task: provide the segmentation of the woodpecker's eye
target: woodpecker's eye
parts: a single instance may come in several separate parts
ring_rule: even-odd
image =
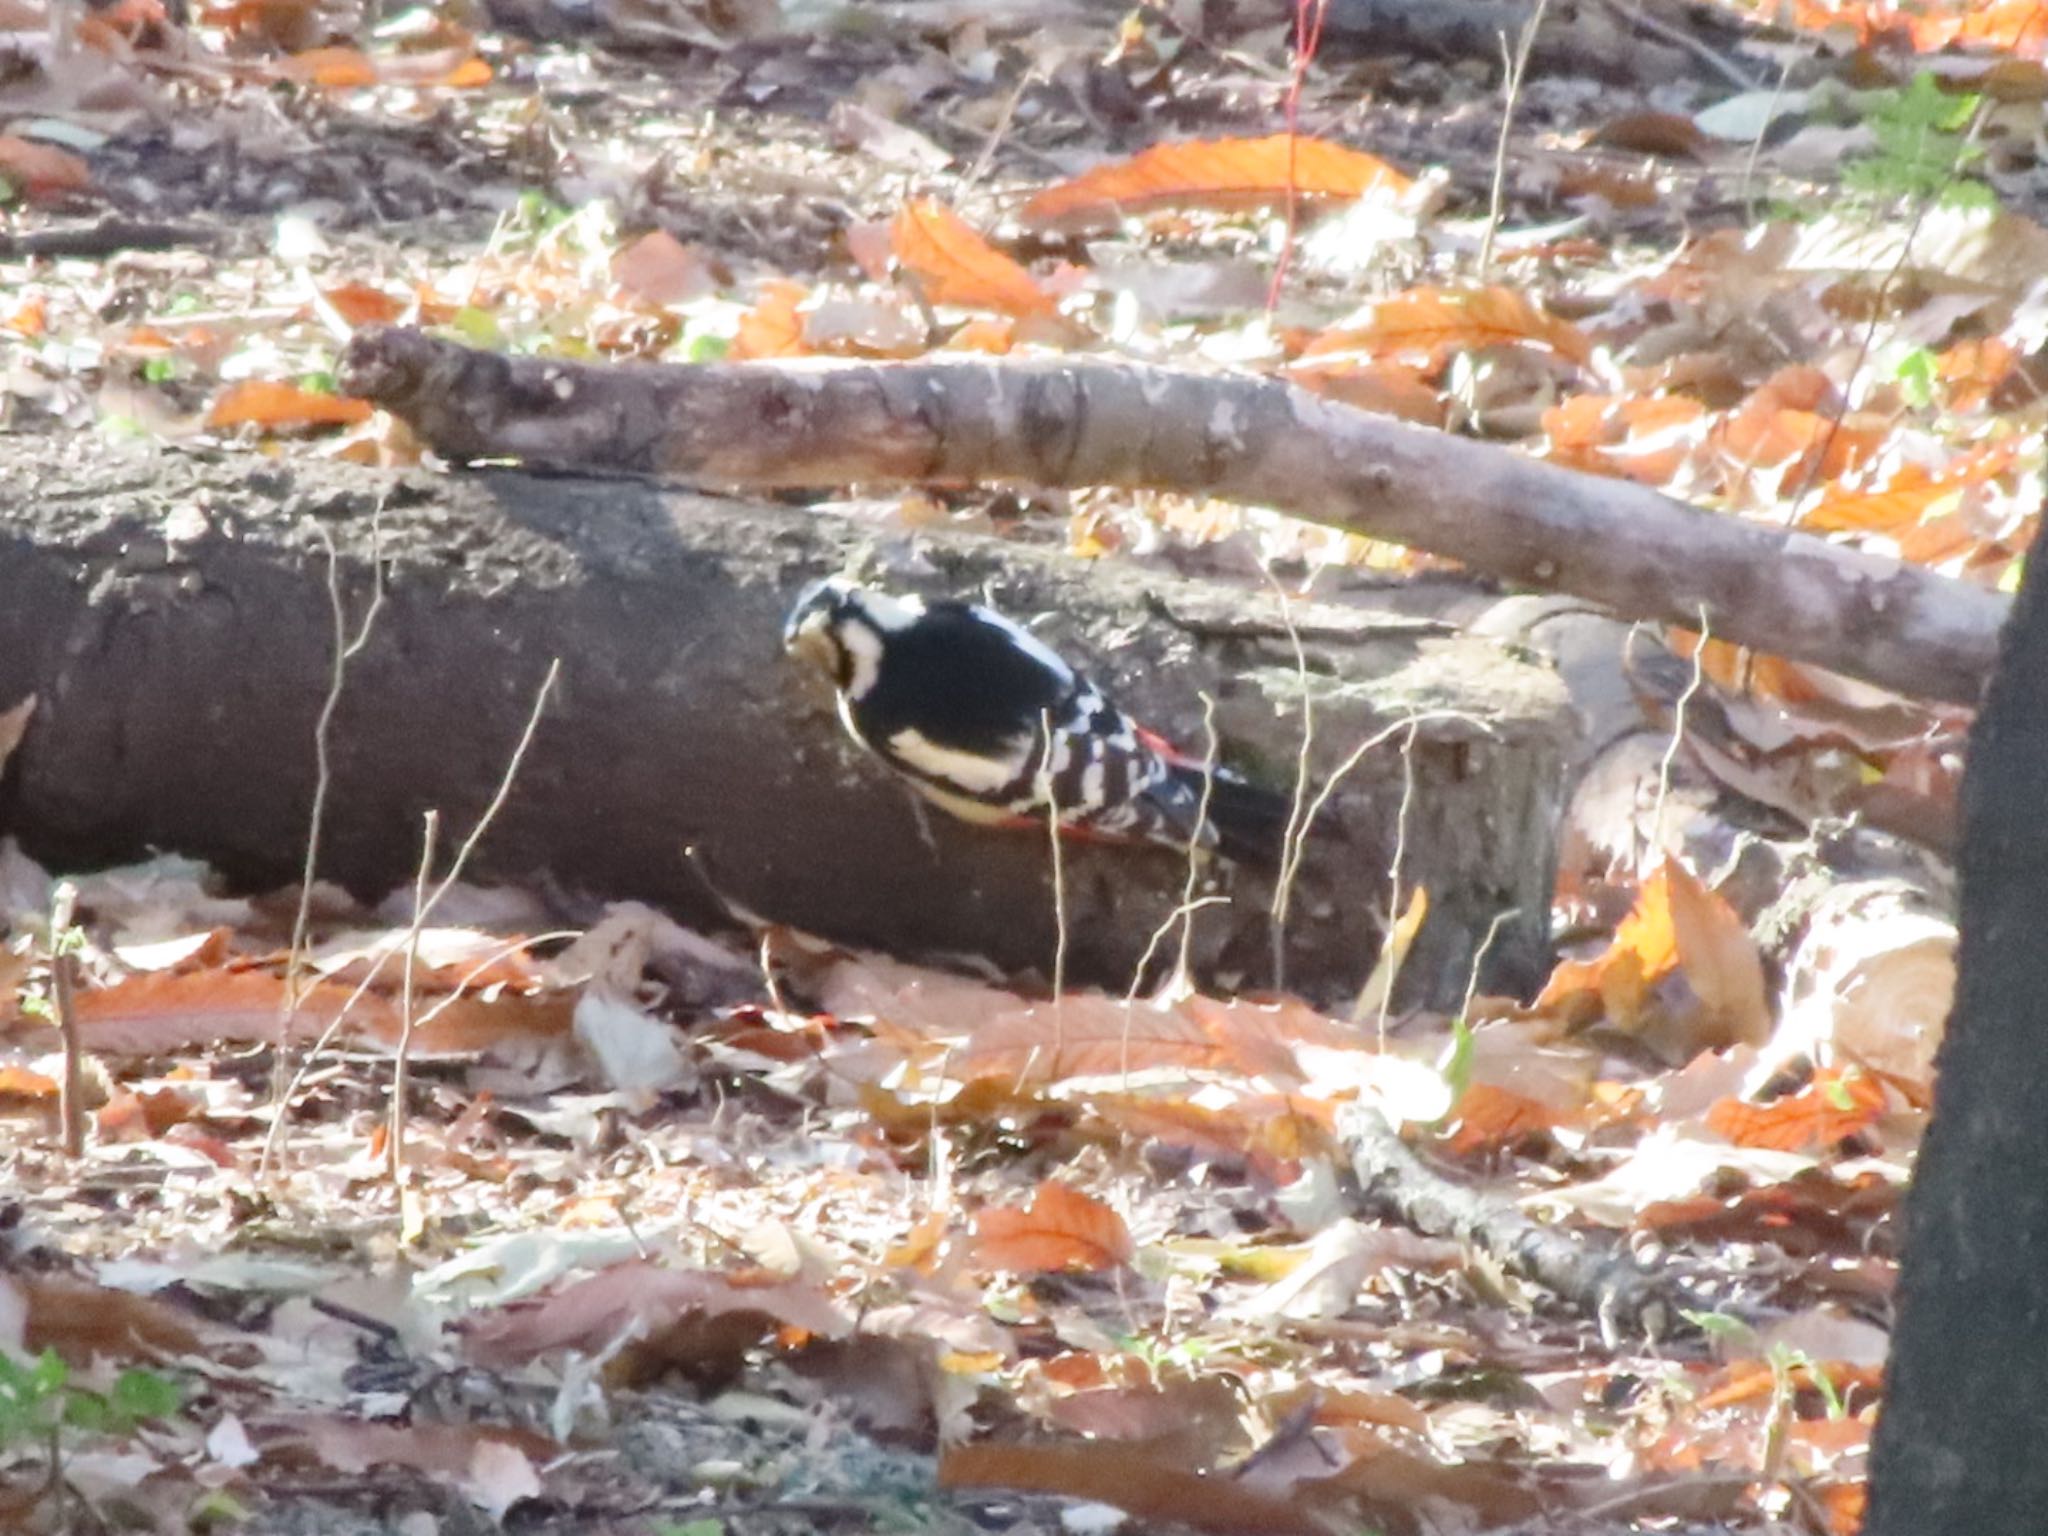
[[[819,607],[801,615],[784,633],[784,645],[787,652],[814,666],[838,682],[844,668],[843,647],[835,630],[832,613],[827,608]]]

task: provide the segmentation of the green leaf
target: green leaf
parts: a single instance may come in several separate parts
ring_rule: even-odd
[[[1445,1118],[1455,1111],[1470,1086],[1475,1052],[1473,1031],[1463,1016],[1452,1019],[1452,1038],[1439,1061],[1437,1069],[1449,1092],[1449,1106]]]
[[[65,1424],[89,1433],[101,1433],[125,1426],[109,1401],[100,1394],[82,1389],[72,1389],[64,1397],[62,1419]]]
[[[1939,361],[1930,349],[1917,346],[1902,357],[1896,367],[1895,374],[1909,403],[1918,408],[1927,408],[1933,401]]]
[[[132,1419],[141,1420],[169,1418],[182,1406],[183,1390],[176,1380],[157,1372],[140,1369],[131,1369],[122,1372],[116,1380],[111,1393],[112,1405],[121,1413]]]
[[[505,339],[496,317],[478,306],[464,306],[452,317],[451,327],[462,340],[481,348],[494,350],[503,348]]]

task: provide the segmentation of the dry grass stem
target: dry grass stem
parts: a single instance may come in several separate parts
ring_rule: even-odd
[[[60,1037],[63,1063],[59,1092],[59,1116],[63,1148],[67,1157],[78,1159],[85,1151],[85,1117],[83,1091],[83,1054],[76,1015],[77,947],[74,936],[78,887],[66,879],[55,885],[49,919],[49,945],[53,1010]]]

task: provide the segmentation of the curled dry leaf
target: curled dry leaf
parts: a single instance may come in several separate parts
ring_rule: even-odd
[[[1122,1218],[1105,1203],[1068,1185],[1050,1179],[1040,1184],[1028,1209],[997,1207],[982,1210],[975,1222],[974,1262],[981,1268],[1025,1273],[1048,1273],[1071,1269],[1101,1271],[1130,1263],[1136,1248]]]
[[[1037,194],[1021,209],[1021,221],[1034,226],[1073,229],[1112,223],[1128,214],[1167,204],[1191,204],[1214,208],[1266,207],[1290,198],[1316,202],[1356,199],[1373,192],[1396,198],[1413,184],[1409,178],[1370,154],[1317,139],[1281,134],[1258,138],[1205,140],[1154,146],[1129,159],[1104,165]]]
[[[0,177],[20,188],[30,200],[39,200],[86,188],[91,184],[90,167],[80,156],[54,146],[9,134],[0,136]]]
[[[661,1268],[643,1260],[611,1268],[537,1300],[518,1302],[467,1323],[464,1330],[470,1354],[486,1365],[507,1368],[559,1348],[597,1355],[630,1331],[643,1338],[656,1334],[688,1316],[713,1317],[743,1313],[760,1320],[755,1337],[785,1327],[828,1338],[845,1337],[851,1330],[850,1322],[816,1285],[769,1276],[764,1283],[749,1283],[763,1277]]]
[[[1592,341],[1575,325],[1546,313],[1532,299],[1513,289],[1498,285],[1482,288],[1416,287],[1372,304],[1357,316],[1315,337],[1301,351],[1302,364],[1339,354],[1417,359],[1426,367],[1439,367],[1454,354],[1488,346],[1524,343],[1542,347],[1583,366],[1592,359]]]
[[[268,431],[352,425],[368,420],[374,409],[367,401],[306,389],[294,384],[276,381],[252,380],[229,386],[212,404],[205,422],[211,431],[251,426]]]
[[[934,304],[995,310],[1012,315],[1054,315],[1058,306],[1023,267],[998,250],[947,208],[929,198],[909,202],[891,224],[891,253],[900,266],[921,281],[926,298]]]
[[[1761,956],[1741,919],[1721,896],[1707,889],[1675,860],[1667,859],[1643,885],[1635,906],[1619,927],[1607,951],[1595,959],[1560,963],[1536,1005],[1584,1024],[1599,1019],[1646,1040],[1669,1058],[1682,1063],[1701,1050],[1762,1040],[1770,1027]],[[1686,982],[1686,991],[1675,994],[1663,983],[1674,977]]]

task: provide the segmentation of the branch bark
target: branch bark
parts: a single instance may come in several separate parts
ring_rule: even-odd
[[[1592,477],[1329,402],[1284,382],[1081,360],[835,366],[593,366],[476,352],[405,329],[359,332],[344,358],[344,387],[404,417],[435,450],[456,460],[517,458],[530,464],[660,475],[700,485],[752,488],[926,482],[1020,481],[1058,487],[1103,485],[1199,493],[1279,509],[1313,522],[1446,555],[1516,586],[1563,589],[1600,602],[1622,616],[1698,627],[1703,612],[1715,635],[1917,696],[1973,704],[1989,671],[2007,599],[1921,569],[1798,533],[1711,514],[1625,482]]]

